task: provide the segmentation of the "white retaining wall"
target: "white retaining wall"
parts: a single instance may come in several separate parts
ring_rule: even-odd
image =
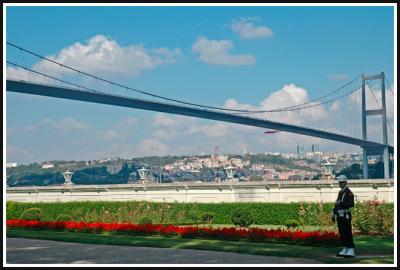
[[[6,191],[6,201],[30,202],[105,201],[115,201],[142,200],[158,202],[200,202],[207,203],[212,202],[216,203],[221,202],[297,202],[301,201],[316,202],[335,202],[339,189],[337,180],[316,180],[314,181],[281,181],[227,182],[197,183],[189,182],[161,184],[133,184],[111,185],[84,185],[33,187],[8,187]],[[349,180],[348,185],[354,193],[356,200],[361,201],[376,198],[381,201],[394,202],[394,179],[389,179],[372,180]]]

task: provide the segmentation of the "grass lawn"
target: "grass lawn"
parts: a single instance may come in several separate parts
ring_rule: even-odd
[[[307,258],[313,259],[323,263],[328,263],[332,264],[341,263],[365,263],[394,264],[394,238],[388,238],[361,236],[355,237],[356,251],[358,257],[354,259],[335,258],[335,254],[341,249],[336,247],[315,247],[295,245],[270,243],[252,243],[248,242],[193,239],[170,238],[158,236],[138,236],[107,234],[108,233],[98,234],[56,231],[34,230],[7,230],[7,237],[19,237],[61,241],[92,244],[122,245],[135,246],[187,249],[222,251],[261,255],[273,256]]]

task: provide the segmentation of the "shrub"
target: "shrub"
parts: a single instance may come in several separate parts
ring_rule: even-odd
[[[66,214],[60,214],[56,217],[56,221],[72,221],[73,219],[70,215]]]
[[[334,205],[333,203],[326,203],[324,204],[320,202],[317,203],[313,202],[300,202],[298,209],[298,218],[288,218],[291,219],[295,219],[299,221],[300,225],[324,226],[331,226],[332,224],[330,215]]]
[[[201,220],[205,222],[210,223],[212,222],[214,216],[213,213],[207,212],[205,212],[201,214]]]
[[[253,222],[253,218],[251,212],[247,209],[242,208],[238,208],[234,210],[231,215],[231,219],[232,223],[236,226],[245,227],[249,227]]]
[[[152,219],[148,216],[144,216],[140,218],[139,217],[138,224],[151,224],[153,223]]]
[[[30,208],[26,210],[21,214],[20,219],[25,220],[40,220],[42,219],[42,215],[43,211],[39,208]]]
[[[6,204],[6,218],[8,219],[12,219],[12,218],[16,211],[16,204],[18,203],[11,201],[7,201]]]
[[[354,228],[358,230],[362,234],[370,235],[374,234],[381,235],[390,235],[392,232],[393,221],[394,219],[391,209],[387,207],[381,202],[376,199],[372,200],[365,201],[361,203],[357,203],[354,210]]]
[[[199,220],[199,212],[198,205],[193,203],[191,203],[186,206],[188,207],[186,211],[185,216],[186,221],[193,221],[195,222]]]
[[[290,219],[285,222],[285,226],[289,229],[291,228],[295,228],[299,227],[300,223],[300,222],[294,219]]]

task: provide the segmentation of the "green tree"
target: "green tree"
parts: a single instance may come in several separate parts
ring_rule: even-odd
[[[355,163],[350,166],[342,170],[337,174],[340,175],[344,175],[349,179],[359,179],[360,175],[362,175],[362,169],[360,165],[360,164]]]
[[[127,163],[125,162],[122,167],[120,171],[118,173],[119,176],[123,179],[129,180],[128,179],[131,171]]]

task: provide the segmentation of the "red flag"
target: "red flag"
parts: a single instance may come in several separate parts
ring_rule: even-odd
[[[263,133],[268,134],[272,134],[280,131],[275,131],[277,130],[273,131],[267,131]]]

